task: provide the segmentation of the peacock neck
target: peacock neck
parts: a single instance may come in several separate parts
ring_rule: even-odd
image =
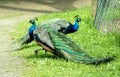
[[[29,35],[32,40],[33,38],[33,32],[36,28],[36,23],[32,23],[32,25],[29,29]]]
[[[74,26],[79,26],[79,23],[76,19]]]
[[[36,28],[36,23],[33,23],[31,27],[32,27],[34,31]]]
[[[77,21],[75,21],[75,25],[74,23],[73,28],[75,31],[78,30],[79,26],[79,22]]]
[[[36,23],[35,22],[31,25],[36,26]]]

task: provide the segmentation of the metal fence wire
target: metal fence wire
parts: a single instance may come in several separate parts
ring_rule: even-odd
[[[100,30],[109,32],[110,31],[119,31],[120,33],[120,0],[97,0],[97,6],[95,18],[94,25],[95,23],[96,28]]]

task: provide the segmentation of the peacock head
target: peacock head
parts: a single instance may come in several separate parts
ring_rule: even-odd
[[[37,20],[39,19],[35,17],[35,18],[30,20],[29,22],[32,24],[35,24],[35,20],[39,21]]]
[[[80,22],[81,20],[81,18],[77,18],[77,20],[75,21]]]
[[[32,24],[36,23],[35,22],[34,18],[33,20],[32,18],[29,22]]]
[[[82,19],[78,17],[80,16],[78,15],[75,16],[77,22],[80,22],[81,20]]]

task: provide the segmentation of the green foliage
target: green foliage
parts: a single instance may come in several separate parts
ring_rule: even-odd
[[[98,57],[115,56],[117,56],[114,58],[116,59],[111,62],[106,64],[102,64],[99,66],[88,65],[71,62],[66,62],[65,60],[61,59],[57,59],[55,56],[48,52],[46,57],[44,54],[44,50],[42,50],[40,51],[38,56],[35,56],[34,54],[34,50],[39,48],[41,47],[37,46],[35,42],[30,43],[32,44],[25,45],[24,44],[23,49],[13,53],[15,56],[19,56],[25,59],[26,61],[24,64],[25,71],[24,69],[23,72],[23,77],[119,77],[120,75],[120,68],[119,64],[120,60],[119,54],[120,56],[120,43],[118,43],[120,38],[119,34],[115,33],[103,33],[96,30],[93,25],[93,19],[90,14],[91,12],[90,8],[86,7],[86,8],[79,9],[65,12],[49,14],[38,17],[39,19],[39,21],[37,23],[45,22],[43,21],[54,18],[63,18],[71,22],[75,21],[74,20],[74,16],[77,15],[79,15],[80,16],[82,20],[80,23],[80,27],[78,31],[72,34],[68,34],[67,36],[69,37],[79,45],[88,53],[93,56]],[[12,36],[17,39],[14,40],[16,40],[22,37],[27,32],[30,25],[27,20],[20,24],[16,30],[15,33],[12,33]]]

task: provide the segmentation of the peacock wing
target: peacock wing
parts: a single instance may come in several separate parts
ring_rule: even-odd
[[[33,33],[34,37],[34,41],[35,40],[38,42],[40,42],[45,45],[53,49],[55,49],[53,43],[51,41],[51,37],[50,39],[49,32],[47,31],[48,30],[42,27],[38,27],[38,29],[37,27]]]

